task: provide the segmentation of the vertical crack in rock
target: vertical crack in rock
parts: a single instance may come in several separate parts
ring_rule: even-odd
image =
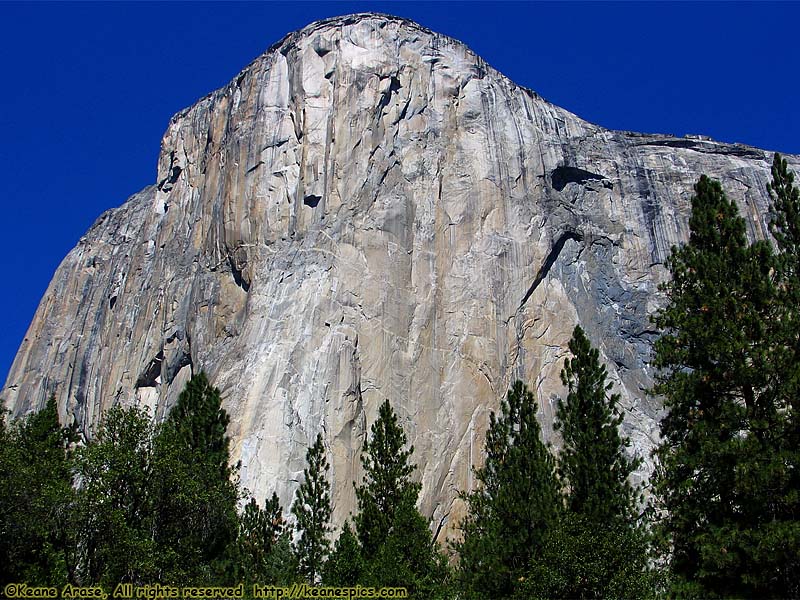
[[[518,310],[522,308],[541,282],[547,275],[563,249],[566,242],[571,239],[579,242],[583,239],[581,235],[574,231],[566,231],[560,235],[548,254],[538,272],[532,284],[521,301]]]

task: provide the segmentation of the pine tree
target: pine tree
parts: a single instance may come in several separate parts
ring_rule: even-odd
[[[230,419],[222,407],[219,390],[210,385],[203,372],[190,379],[154,441],[153,469],[155,514],[155,539],[159,548],[161,581],[173,584],[210,584],[224,577],[223,566],[229,553],[228,546],[235,541],[238,525],[236,506],[239,496],[235,478],[238,466],[230,466],[229,439],[225,432]]]
[[[800,191],[794,184],[794,175],[789,169],[786,161],[776,152],[772,167],[772,183],[767,187],[773,204],[770,228],[779,251],[776,262],[778,293],[780,316],[775,319],[780,325],[776,336],[779,340],[772,358],[780,375],[781,387],[778,401],[781,408],[787,412],[787,421],[793,423],[792,432],[794,447],[797,447],[800,433],[800,359]]]
[[[533,561],[541,552],[547,532],[557,523],[561,505],[552,455],[541,439],[541,429],[536,417],[537,405],[533,396],[522,382],[516,381],[508,392],[507,399],[501,403],[501,413],[499,417],[492,413],[485,443],[485,464],[475,472],[479,488],[463,497],[467,503],[468,515],[461,524],[463,539],[454,546],[460,557],[459,572],[465,594],[471,598],[510,598],[530,568]]]
[[[407,439],[388,400],[380,406],[378,418],[371,428],[371,436],[366,442],[360,458],[364,469],[364,482],[355,488],[358,505],[358,513],[355,518],[356,531],[364,556],[374,556],[386,538],[393,523],[395,510],[406,495],[411,496],[416,501],[420,488],[419,484],[412,482],[410,477],[415,467],[410,462],[413,446],[406,450]]]
[[[781,253],[789,261],[784,267],[784,274],[788,277],[796,277],[800,276],[800,228],[800,191],[794,184],[794,174],[789,170],[787,161],[781,157],[780,153],[775,153],[771,170],[772,181],[768,186],[768,190],[772,203],[772,211],[771,230]]]
[[[407,439],[402,427],[397,424],[397,418],[388,400],[381,405],[378,418],[371,428],[371,435],[365,444],[361,458],[365,473],[362,485],[355,487],[359,511],[355,519],[363,565],[362,581],[373,587],[400,585],[407,588],[409,598],[435,598],[441,594],[446,580],[444,561],[436,547],[426,521],[415,507],[421,486],[410,479],[415,467],[410,461],[414,446],[406,449]],[[403,573],[405,578],[401,585],[396,574]]]
[[[379,548],[375,556],[368,561],[362,581],[367,585],[373,587],[402,587],[406,589],[409,597],[427,600],[445,600],[453,597],[449,588],[449,570],[445,557],[439,552],[426,521],[416,508],[415,503],[416,499],[410,494],[406,494],[394,511],[394,520],[387,537]]]
[[[201,455],[203,464],[215,465],[223,476],[230,477],[232,473],[230,463],[230,440],[225,433],[231,420],[222,406],[220,391],[210,384],[205,373],[201,372],[189,379],[176,404],[169,413],[167,423],[171,430],[171,434],[184,449]]]
[[[240,515],[236,551],[231,559],[233,574],[228,583],[235,584],[239,582],[278,585],[293,583],[297,569],[297,564],[290,547],[290,531],[286,526],[278,497],[274,492],[262,510],[252,497]]]
[[[622,418],[618,407],[620,396],[612,393],[605,366],[600,363],[598,350],[592,347],[583,330],[577,326],[569,343],[572,358],[567,358],[560,378],[569,391],[566,400],[558,399],[555,428],[562,433],[563,447],[557,460],[566,510],[557,524],[548,532],[542,553],[535,560],[522,591],[529,596],[575,598],[618,597],[643,597],[654,594],[654,579],[649,566],[647,533],[639,520],[637,507],[642,502],[641,491],[630,484],[629,477],[641,461],[628,458],[623,450],[631,445],[628,439],[619,437]]]
[[[752,469],[748,472],[757,476],[748,484],[758,498],[753,509],[761,509],[765,516],[760,532],[761,536],[754,553],[761,569],[752,576],[763,579],[762,588],[768,588],[776,595],[800,598],[800,191],[794,184],[794,175],[789,169],[786,161],[777,152],[773,158],[772,181],[768,188],[772,201],[773,218],[770,225],[778,250],[776,262],[777,280],[778,316],[772,320],[774,341],[771,357],[775,382],[775,397],[776,419],[768,424],[773,434],[758,441],[771,440],[770,447],[764,449],[769,458],[759,470]]]
[[[779,581],[788,582],[786,568],[797,582],[796,558],[786,562],[780,538],[771,528],[777,507],[790,470],[780,449],[784,413],[777,402],[779,377],[772,358],[776,347],[776,323],[780,323],[780,304],[773,279],[777,266],[770,246],[765,242],[747,243],[744,221],[717,183],[703,176],[694,188],[689,244],[673,250],[667,262],[672,278],[664,287],[668,304],[654,319],[664,333],[656,344],[655,366],[661,370],[654,391],[663,397],[667,413],[661,422],[662,443],[657,450],[659,463],[654,481],[662,517],[661,529],[669,546],[673,593],[683,596],[768,597],[783,594]]]
[[[610,524],[619,520],[630,523],[636,518],[637,504],[641,499],[641,491],[632,487],[628,477],[641,464],[641,459],[628,459],[623,450],[630,446],[630,440],[620,438],[619,429],[622,423],[622,416],[618,407],[620,399],[619,394],[608,394],[612,383],[606,383],[607,373],[605,366],[600,363],[598,350],[592,347],[581,327],[577,326],[568,345],[573,358],[568,358],[561,373],[561,380],[568,390],[566,401],[558,399],[555,427],[562,434],[564,445],[558,457],[558,471],[563,483],[568,489],[566,504],[569,510],[597,524]]]
[[[323,568],[322,579],[323,583],[328,586],[353,587],[362,582],[365,569],[358,540],[349,523],[346,521],[330,555]]]
[[[542,547],[531,567],[521,579],[514,598],[520,600],[567,598],[571,599],[590,598],[631,598],[642,599],[655,597],[658,586],[658,574],[650,568],[650,558],[646,551],[648,538],[643,531],[631,528],[622,523],[598,527],[590,521],[574,513],[566,512],[547,533]]]
[[[325,451],[321,434],[318,434],[316,441],[308,451],[306,457],[307,467],[304,471],[304,480],[296,492],[292,512],[296,518],[296,528],[298,536],[295,548],[301,575],[310,583],[316,583],[329,551],[330,544],[327,538],[331,514],[330,487],[327,477],[329,466],[325,457]]]

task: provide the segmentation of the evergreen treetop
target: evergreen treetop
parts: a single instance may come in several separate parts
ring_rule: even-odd
[[[631,442],[620,437],[619,429],[623,419],[618,407],[620,399],[619,394],[609,394],[611,383],[606,383],[607,375],[606,367],[600,363],[598,350],[592,347],[581,327],[576,325],[568,347],[573,356],[567,359],[561,374],[561,380],[568,390],[566,400],[558,400],[555,424],[555,429],[561,432],[564,444],[558,458],[558,472],[567,492],[566,505],[569,510],[599,524],[608,524],[620,520],[630,522],[635,519],[640,494],[630,484],[628,478],[642,461],[629,459],[623,451]]]
[[[330,586],[344,586],[348,587],[357,585],[362,581],[365,567],[358,540],[349,522],[347,520],[343,526],[332,551],[323,569],[323,584]]]
[[[211,385],[206,374],[202,371],[188,381],[177,402],[170,412],[165,425],[170,430],[174,440],[182,445],[187,451],[201,453],[204,463],[217,465],[221,472],[230,475],[231,471],[228,462],[230,458],[230,438],[225,434],[231,419],[222,406],[222,399],[219,389]]]
[[[327,536],[330,530],[331,505],[330,500],[330,484],[327,479],[329,467],[325,454],[322,435],[318,434],[314,445],[308,449],[306,457],[307,466],[304,470],[304,480],[297,490],[291,512],[296,516],[296,529],[299,535],[295,545],[301,575],[310,583],[316,583],[329,551],[330,543]]]
[[[387,536],[394,520],[394,512],[406,495],[412,497],[412,503],[416,503],[420,487],[417,483],[412,482],[410,477],[416,467],[410,461],[414,447],[406,448],[407,439],[388,400],[380,406],[378,418],[372,426],[370,438],[365,442],[361,457],[364,474],[363,483],[355,488],[358,505],[358,513],[355,518],[356,530],[365,557],[374,555]]]
[[[8,582],[37,582],[43,585],[60,585],[77,580],[77,560],[74,536],[74,494],[72,484],[72,470],[73,456],[69,446],[76,440],[75,429],[60,424],[55,396],[51,395],[42,409],[4,427],[0,442],[0,549],[0,589]]]
[[[290,546],[290,532],[283,518],[283,510],[275,492],[266,501],[263,509],[259,507],[255,499],[251,498],[244,508],[240,517],[236,549],[231,558],[233,578],[228,581],[231,585],[239,582],[278,585],[285,585],[295,581],[297,565]]]
[[[485,442],[485,464],[475,472],[479,485],[476,490],[461,497],[467,502],[468,514],[461,524],[463,539],[454,545],[460,559],[459,569],[461,582],[469,598],[507,598],[512,596],[518,584],[541,549],[547,532],[557,521],[561,506],[553,458],[541,438],[541,429],[536,416],[537,404],[532,394],[522,382],[518,381],[513,384],[501,406],[500,417],[492,412]]]
[[[558,598],[649,597],[655,594],[655,577],[650,565],[648,529],[640,519],[637,508],[642,501],[640,490],[630,484],[629,477],[640,461],[626,457],[625,449],[631,443],[618,432],[622,422],[618,394],[611,394],[605,366],[599,361],[599,351],[592,347],[581,327],[576,326],[569,344],[572,357],[566,360],[560,376],[568,392],[565,399],[558,398],[555,425],[562,435],[563,445],[557,461],[565,508],[558,521],[547,530],[543,548],[536,556],[517,597]]]
[[[748,245],[744,223],[734,203],[727,199],[719,183],[701,176],[692,201],[689,244],[673,249],[667,263],[673,278],[663,286],[668,302],[653,320],[665,332],[656,344],[655,364],[659,369],[655,391],[663,397],[667,412],[661,422],[661,443],[656,452],[659,461],[654,479],[656,497],[663,516],[659,526],[669,550],[673,593],[684,596],[762,597],[789,594],[787,568],[797,570],[775,550],[776,526],[783,522],[784,541],[797,548],[796,520],[785,512],[787,487],[792,470],[782,424],[787,414],[779,402],[784,375],[775,354],[783,347],[781,303],[775,276],[781,272],[770,245],[762,240]]]
[[[153,541],[152,455],[153,425],[146,410],[116,406],[107,411],[93,440],[77,452],[76,469],[80,483],[77,499],[77,517],[81,541],[81,582],[85,585],[101,584],[111,589],[119,582],[130,582],[140,586],[157,579],[157,549]]]
[[[359,582],[374,587],[400,586],[407,587],[409,598],[430,599],[441,597],[448,576],[444,559],[437,550],[426,520],[415,507],[421,486],[410,479],[415,467],[409,460],[414,446],[406,448],[407,439],[388,400],[380,406],[378,418],[371,428],[371,435],[365,444],[361,458],[365,473],[362,485],[355,487],[359,510],[355,518],[359,544],[360,559],[356,562],[343,557],[342,553],[352,542],[346,529],[342,534],[331,559],[335,562],[328,574],[338,573],[337,577],[349,577],[359,570]]]
[[[217,581],[224,566],[228,546],[236,540],[238,521],[236,507],[239,497],[236,477],[238,465],[230,466],[229,441],[225,431],[230,420],[222,406],[219,390],[211,385],[203,372],[191,378],[154,440],[153,467],[155,513],[155,540],[161,548],[163,581],[181,585],[188,581],[200,583]]]
[[[772,203],[772,218],[770,224],[771,231],[783,256],[792,259],[787,266],[788,274],[799,276],[797,260],[800,256],[800,191],[794,184],[794,174],[789,170],[787,162],[779,153],[775,153],[773,157],[773,163],[771,168],[772,180],[768,186],[768,190]]]

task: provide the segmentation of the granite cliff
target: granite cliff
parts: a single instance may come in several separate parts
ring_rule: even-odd
[[[422,488],[420,510],[446,531],[457,517],[456,492],[472,487],[471,465],[479,461],[488,417],[513,380],[524,379],[537,393],[545,434],[551,437],[554,400],[562,391],[559,374],[573,325],[580,323],[601,352],[626,408],[625,431],[646,461],[657,436],[658,402],[644,394],[654,375],[648,363],[655,333],[647,318],[661,302],[657,286],[667,276],[663,263],[672,245],[685,241],[692,186],[702,172],[720,180],[746,217],[751,238],[766,235],[770,152],[710,140],[612,131],[590,124],[508,80],[460,43],[399,18],[365,13],[318,22],[284,38],[243,70],[233,81],[173,117],[163,138],[156,183],[101,216],[59,266],[21,346],[1,395],[16,415],[39,407],[55,392],[62,418],[75,418],[88,436],[106,408],[117,403],[146,405],[161,419],[191,374],[203,368],[224,395],[243,484],[261,500],[275,489],[288,506],[303,468],[306,448],[321,430],[331,457],[336,522],[341,522],[354,505],[352,481],[360,476],[359,449],[382,400],[390,398],[413,444]]]

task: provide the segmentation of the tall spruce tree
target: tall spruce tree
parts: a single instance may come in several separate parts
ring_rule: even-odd
[[[415,507],[421,486],[410,479],[415,467],[410,461],[414,446],[406,448],[407,439],[388,400],[380,406],[378,418],[371,428],[371,435],[364,446],[361,459],[364,470],[364,479],[361,485],[356,487],[358,510],[355,520],[363,565],[362,582],[373,587],[402,586],[406,588],[409,598],[439,598],[443,592],[447,577],[446,563],[437,548],[426,521]],[[403,581],[398,580],[398,573],[403,573]]]
[[[411,477],[415,467],[410,461],[414,446],[406,449],[407,439],[388,400],[380,406],[378,419],[372,424],[370,437],[365,443],[361,457],[364,474],[363,484],[356,487],[358,510],[355,520],[356,530],[364,557],[374,556],[388,535],[394,520],[394,513],[404,497],[409,494],[415,503],[421,486],[417,483],[412,482]]]
[[[295,528],[298,534],[295,549],[301,575],[310,583],[316,583],[329,551],[330,544],[327,536],[330,530],[331,505],[330,498],[330,484],[327,479],[329,466],[325,454],[322,435],[318,434],[314,445],[308,449],[306,457],[307,466],[304,472],[304,479],[296,493],[292,511],[296,518]]]
[[[619,394],[609,394],[612,384],[607,382],[607,369],[600,363],[598,350],[593,347],[580,326],[576,326],[568,347],[573,356],[567,359],[560,378],[569,391],[566,400],[558,399],[555,429],[561,432],[564,444],[558,458],[558,473],[567,490],[566,505],[570,511],[598,525],[617,522],[632,523],[636,521],[638,504],[641,499],[641,491],[630,485],[629,476],[640,464],[640,459],[630,459],[623,450],[631,445],[627,438],[621,438],[619,431],[622,421],[619,405]]]
[[[223,578],[229,545],[236,541],[238,525],[236,506],[239,496],[235,478],[239,467],[230,465],[229,440],[225,432],[230,419],[222,407],[220,392],[209,383],[205,373],[199,373],[189,381],[154,441],[153,467],[155,514],[155,539],[160,549],[160,580],[166,583],[186,585],[212,583]]]
[[[485,464],[475,472],[479,485],[476,490],[463,496],[469,512],[461,525],[463,539],[454,546],[460,557],[459,570],[461,585],[467,598],[511,598],[542,550],[547,532],[557,523],[561,507],[553,457],[541,438],[541,429],[536,416],[537,404],[532,394],[521,381],[513,384],[501,406],[501,416],[491,414],[485,445]]]
[[[620,399],[619,394],[611,394],[605,366],[600,363],[598,350],[592,347],[583,330],[577,326],[569,343],[572,358],[568,358],[560,376],[568,392],[566,400],[558,399],[555,428],[562,433],[563,447],[556,462],[566,509],[557,523],[547,532],[545,544],[520,588],[520,597],[555,598],[648,597],[655,594],[655,580],[651,569],[647,533],[640,521],[638,507],[642,501],[640,488],[630,485],[629,477],[638,465],[640,460],[627,458],[624,450],[631,443],[618,432],[623,419],[618,407]]]
[[[762,597],[783,596],[796,572],[797,558],[787,559],[782,546],[783,541],[772,525],[789,469],[780,450],[784,413],[777,402],[780,377],[775,368],[776,323],[780,323],[780,304],[775,284],[776,263],[770,244],[761,241],[748,245],[744,223],[734,203],[727,199],[719,183],[702,176],[694,189],[689,244],[673,250],[667,262],[672,278],[664,287],[668,304],[654,319],[664,333],[656,344],[655,364],[660,370],[655,391],[663,397],[667,412],[662,421],[655,489],[663,517],[661,529],[669,546],[673,593],[681,596]]]

